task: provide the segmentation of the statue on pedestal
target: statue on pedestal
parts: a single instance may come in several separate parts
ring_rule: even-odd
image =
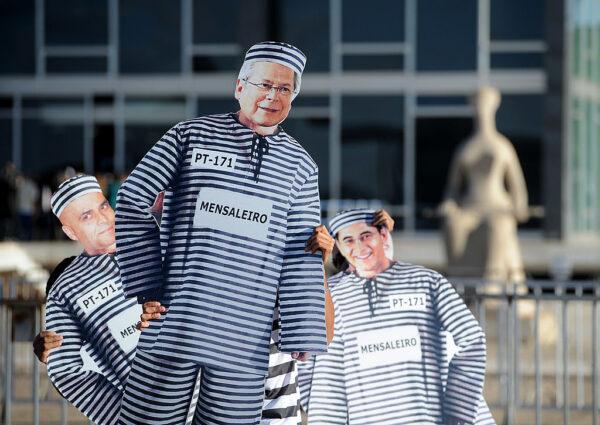
[[[517,235],[517,223],[528,220],[528,194],[523,174],[516,152],[510,141],[497,131],[495,123],[495,114],[500,104],[501,97],[499,91],[491,87],[482,87],[473,97],[473,104],[476,114],[475,133],[456,150],[450,169],[445,198],[440,208],[444,219],[444,239],[447,255],[449,275],[460,276],[482,277],[491,280],[519,283],[525,280],[522,260]]]

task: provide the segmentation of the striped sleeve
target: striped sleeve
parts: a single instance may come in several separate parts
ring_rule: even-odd
[[[314,228],[320,224],[320,208],[318,188],[318,174],[316,169],[304,182],[298,191],[292,203],[287,216],[287,229],[284,255],[279,284],[280,318],[281,327],[280,336],[280,352],[326,352],[326,345],[324,282],[324,271],[320,253],[311,254],[305,251],[307,241],[311,235]]]
[[[435,300],[438,317],[443,328],[451,334],[458,348],[449,364],[447,382],[444,395],[443,410],[446,419],[456,419],[470,423],[474,422],[482,396],[485,374],[486,352],[486,345],[485,336],[479,324],[463,301],[456,292],[453,286],[441,276],[435,287]]]
[[[316,356],[311,368],[307,368],[304,373],[311,373],[310,383],[304,382],[300,390],[309,394],[301,394],[303,401],[303,406],[307,412],[308,422],[312,425],[346,425],[348,420],[348,410],[346,392],[343,319],[336,308],[335,315],[334,337],[328,348],[328,352]]]
[[[182,154],[182,149],[178,127],[176,126],[168,131],[149,151],[131,173],[118,192],[116,209],[116,232],[117,252],[116,257],[120,268],[123,287],[126,297],[140,296],[144,299],[158,299],[162,282],[162,262],[159,227],[149,210],[159,193],[169,187],[176,178]]]
[[[122,390],[111,383],[101,374],[85,368],[83,362],[80,351],[84,343],[84,337],[77,321],[71,316],[69,306],[59,298],[49,297],[46,308],[46,328],[63,336],[63,341],[61,346],[52,350],[49,355],[47,372],[51,381],[60,394],[91,420],[100,425],[116,423],[121,402]]]

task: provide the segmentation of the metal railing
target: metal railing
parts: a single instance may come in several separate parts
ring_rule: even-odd
[[[598,375],[598,303],[600,299],[600,281],[528,281],[526,285],[501,285],[472,280],[454,281],[457,290],[464,296],[486,333],[488,354],[485,395],[498,423],[509,425],[518,424],[588,424],[598,425],[600,418],[598,396],[600,381]]]
[[[599,425],[599,395],[600,391],[598,333],[598,304],[600,300],[600,282],[588,281],[528,281],[526,286],[489,284],[480,280],[454,280],[453,283],[465,299],[486,332],[488,357],[486,376],[485,397],[499,424],[586,424]],[[48,381],[44,366],[37,361],[31,349],[31,341],[23,341],[17,330],[24,321],[29,324],[27,340],[39,332],[43,319],[43,299],[30,300],[18,299],[18,283],[13,279],[4,279],[0,300],[0,375],[2,382],[0,393],[0,422],[9,425],[30,423],[83,424],[89,423],[61,398]],[[30,416],[14,415],[13,410],[23,411],[23,405]]]
[[[0,380],[2,384],[0,390],[0,424],[12,425],[25,424],[93,424],[62,398],[47,378],[45,366],[38,361],[33,352],[32,345],[33,336],[39,334],[43,321],[45,300],[33,287],[12,274],[1,275],[0,300]]]

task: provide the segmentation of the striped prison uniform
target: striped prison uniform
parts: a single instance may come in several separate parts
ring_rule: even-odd
[[[310,399],[314,400],[315,409],[319,408],[318,406],[328,401],[327,396],[322,391],[320,380],[327,372],[329,361],[326,354],[316,356],[312,356],[308,361],[304,362],[298,363],[298,385],[301,395],[300,402],[304,410],[308,412]],[[482,395],[473,425],[497,425],[485,400]],[[450,353],[450,357],[447,356],[448,345],[448,340],[453,339],[450,333],[443,331],[443,338],[447,338],[444,342],[444,353],[442,357],[447,360],[442,368],[442,384],[445,391],[449,363],[454,352]],[[315,392],[314,397],[311,397],[311,393],[313,382],[315,382]],[[315,379],[312,378],[315,376],[315,370],[317,370]]]
[[[485,337],[479,325],[452,286],[439,274],[425,268],[404,263],[393,263],[391,267],[371,279],[361,278],[352,273],[339,273],[328,280],[335,311],[335,326],[334,337],[327,354],[318,355],[315,361],[302,369],[300,382],[303,403],[308,410],[308,424],[444,424],[451,420],[462,421],[456,423],[494,423],[482,397],[485,368]],[[451,334],[458,348],[451,361],[447,364],[443,330]]]
[[[247,398],[249,392],[254,392],[256,387],[243,387],[238,375],[223,370],[211,369],[206,372],[214,375],[217,371],[223,375],[216,376],[223,380],[234,375],[237,388],[235,394],[223,398],[223,392],[229,390],[224,385],[216,389],[217,380],[210,385],[202,380],[202,371],[199,375],[199,380],[195,378],[198,368],[191,364],[182,364],[181,362],[162,359],[157,363],[153,363],[152,357],[140,351],[140,357],[145,358],[144,368],[135,368],[142,373],[136,376],[133,372],[129,381],[137,387],[135,396],[145,398],[145,381],[152,378],[148,371],[162,382],[177,383],[177,392],[181,392],[181,406],[171,402],[175,393],[172,388],[164,392],[160,386],[155,391],[161,392],[161,396],[149,403],[136,402],[137,406],[153,412],[150,416],[156,420],[158,411],[163,422],[170,421],[177,424],[177,418],[182,417],[186,405],[192,406],[188,413],[188,423],[204,424],[213,420],[211,413],[218,409],[226,413],[219,418],[229,418],[223,423],[234,423],[241,420],[238,411],[235,415],[223,416],[239,407],[239,401],[233,397],[240,394]],[[269,357],[269,371],[264,386],[261,425],[297,425],[301,423],[296,361],[290,355],[277,351],[278,321],[275,316],[273,323],[273,333],[271,339],[271,353]],[[230,404],[209,405],[197,404],[199,393],[199,383],[203,394],[211,390],[220,394],[222,399],[226,399]],[[140,420],[139,415],[123,412],[123,422]],[[187,397],[195,381],[196,388],[190,404]],[[165,374],[174,374],[172,379],[165,379]],[[168,400],[165,404],[161,399],[163,395]],[[252,376],[250,382],[255,381]],[[174,373],[174,368],[179,370]]]
[[[280,128],[271,136],[259,136],[238,122],[234,113],[202,117],[178,124],[167,132],[150,150],[132,172],[119,191],[116,222],[117,258],[126,295],[146,299],[159,299],[169,311],[143,332],[137,348],[159,358],[172,358],[210,368],[230,370],[240,374],[253,374],[262,387],[268,369],[269,345],[275,300],[279,293],[281,326],[279,347],[282,352],[305,351],[323,353],[326,349],[324,306],[323,269],[320,254],[304,253],[305,243],[320,220],[317,166],[303,148]],[[160,232],[148,210],[158,193],[166,189]],[[126,395],[124,405],[136,399]],[[161,240],[163,245],[164,261],[161,255]],[[199,403],[206,394],[201,391]],[[260,419],[260,405],[256,412]]]
[[[289,354],[280,353],[277,349],[278,329],[277,310],[274,317],[269,364],[269,372],[265,385],[265,399],[263,408],[261,425],[294,425],[299,423],[300,413],[298,409],[298,392],[296,384],[297,374],[294,361]],[[93,372],[104,376],[101,367],[103,357],[98,361],[94,360],[94,352],[99,353],[104,349],[95,347],[86,339],[79,351],[81,355],[81,370],[86,373],[89,379],[96,379]],[[76,257],[69,257],[61,262],[52,272],[47,285],[46,294],[47,296],[57,280],[73,262]],[[200,381],[197,377],[186,423],[191,424],[193,419],[196,403],[198,398]],[[115,407],[106,412],[105,419],[99,419],[95,422],[100,425],[110,420],[116,421],[120,405],[120,398],[118,403],[108,407]],[[119,300],[130,306],[131,300],[124,300],[120,283],[116,287],[118,291]],[[94,288],[85,287],[85,282],[81,281],[81,288],[85,293],[91,290],[94,294]],[[133,343],[138,338],[139,332],[130,335]],[[48,302],[53,303],[57,296],[54,291]],[[100,394],[96,394],[98,402],[105,403]],[[114,279],[118,279],[115,269],[110,271]],[[83,261],[94,258],[83,254]],[[109,309],[106,316],[109,321],[112,315]],[[109,264],[111,268],[116,265],[113,259]],[[71,357],[79,362],[77,355]],[[76,352],[76,346],[73,346],[72,353]],[[82,290],[73,292],[77,294]],[[126,370],[130,368],[128,363]]]
[[[116,423],[121,402],[122,395],[134,356],[139,334],[135,328],[142,310],[135,300],[125,299],[122,289],[117,264],[112,255],[89,256],[84,253],[77,256],[58,278],[49,290],[46,308],[46,329],[62,335],[64,339],[61,346],[50,351],[47,370],[50,379],[62,396],[98,425]],[[94,365],[84,362],[82,355],[93,359]]]

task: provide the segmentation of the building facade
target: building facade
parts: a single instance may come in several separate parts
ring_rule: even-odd
[[[359,0],[219,0],[7,0],[0,3],[0,157],[0,162],[12,161],[24,172],[40,178],[70,164],[87,173],[126,173],[172,124],[198,115],[236,110],[233,86],[246,47],[266,39],[285,40],[303,49],[309,57],[301,93],[283,127],[302,143],[320,166],[320,187],[324,211],[355,205],[386,206],[397,219],[399,229],[409,234],[439,228],[436,208],[443,196],[451,155],[473,128],[469,96],[480,86],[488,83],[500,89],[503,99],[497,117],[498,129],[512,141],[520,158],[535,216],[522,228],[558,240],[582,236],[600,237],[600,0],[372,0],[367,3]]]

